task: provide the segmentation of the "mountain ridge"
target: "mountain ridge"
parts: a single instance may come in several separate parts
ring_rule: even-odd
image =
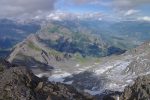
[[[38,34],[33,34],[31,35],[26,39],[22,42],[17,45],[16,46],[9,57],[8,56],[8,61],[13,62],[19,63],[22,60],[27,58],[31,58],[31,61],[28,61],[30,62],[32,61],[40,64],[42,62],[48,65],[49,66],[56,66],[55,64],[58,62],[65,62],[68,60],[72,60],[74,63],[74,60],[77,64],[78,61],[75,60],[78,60],[79,60],[84,62],[86,58],[90,60],[90,58],[94,59],[96,58],[105,56],[113,54],[119,54],[124,52],[125,51],[118,48],[112,47],[107,46],[99,36],[93,34],[83,32],[83,33],[71,31],[71,30],[65,27],[53,24],[49,24],[45,26],[41,29],[41,30],[36,33]],[[28,62],[28,67],[30,65]],[[33,66],[35,66],[34,63]],[[20,58],[23,57],[25,58]],[[18,62],[17,61],[18,58]]]

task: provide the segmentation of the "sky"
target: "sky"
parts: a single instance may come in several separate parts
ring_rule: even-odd
[[[67,15],[74,14],[74,15],[91,16],[91,17],[96,16],[102,19],[128,20],[141,20],[150,21],[150,0],[0,0],[0,17],[2,18],[11,17],[16,18],[14,17],[21,18],[33,17],[37,18],[45,16],[54,16],[54,14],[62,13],[58,15],[61,15],[66,13]]]

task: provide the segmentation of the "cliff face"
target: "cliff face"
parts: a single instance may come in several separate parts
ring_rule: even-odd
[[[135,83],[131,86],[126,87],[123,93],[120,98],[122,100],[149,100],[150,98],[150,75],[145,75],[147,76],[143,76],[136,79]]]
[[[72,87],[68,85],[66,85],[59,83],[54,83],[48,82],[43,79],[37,77],[29,70],[24,67],[13,65],[6,61],[1,59],[0,62],[0,99],[3,100],[93,100],[93,99],[90,95],[86,94],[83,94],[79,92]]]

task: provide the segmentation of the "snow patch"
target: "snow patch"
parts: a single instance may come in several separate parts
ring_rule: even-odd
[[[98,87],[93,87],[92,90],[94,90]]]
[[[106,67],[100,68],[100,69],[95,71],[96,75],[97,73],[98,75],[103,73],[109,69],[115,67],[113,66],[108,66]]]
[[[130,80],[125,81],[128,83],[132,83],[134,81],[130,79]]]
[[[108,87],[113,89],[114,88],[118,87],[118,85],[114,83],[110,83]]]
[[[48,76],[50,74],[48,73],[41,73],[35,76],[39,77]]]
[[[92,95],[102,94],[101,93],[103,92],[99,90],[100,91],[93,91],[85,89],[84,92],[86,92]]]
[[[130,63],[130,62],[123,61],[121,62],[117,65],[115,67],[113,70],[117,71],[121,71],[125,70]]]
[[[50,81],[59,82],[63,83],[65,77],[71,76],[71,74],[66,72],[61,72],[63,73],[55,74],[54,74],[47,79]]]
[[[100,69],[95,69],[94,73],[95,72],[98,76],[99,75],[109,70],[111,71],[109,72],[115,72],[113,71],[119,72],[125,69],[126,69],[126,67],[131,63],[128,61],[115,61],[117,62],[110,63],[106,63],[99,68]]]
[[[69,82],[66,82],[64,83],[69,85],[73,83],[73,81],[67,81]]]
[[[80,65],[81,64],[76,64],[75,68],[76,67],[79,67]]]
[[[77,71],[74,72],[76,73],[80,73],[85,71],[91,68],[93,66],[86,66],[88,67],[83,66],[79,68],[78,67]]]

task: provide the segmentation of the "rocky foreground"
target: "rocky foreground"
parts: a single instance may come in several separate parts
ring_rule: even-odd
[[[150,100],[150,73],[149,75],[141,76],[137,78],[132,86],[127,86],[121,94],[115,93],[107,95],[102,99],[105,100]]]
[[[95,98],[86,93],[82,93],[78,91],[71,86],[62,84],[60,83],[54,83],[48,82],[43,78],[39,78],[34,75],[31,71],[22,66],[19,66],[11,64],[8,62],[2,59],[0,59],[0,100],[95,100]],[[142,76],[136,79],[135,83],[131,86],[127,86],[124,91],[121,95],[120,97],[115,94],[105,96],[103,99],[104,100],[149,100],[150,98],[150,75],[145,75],[147,76]]]
[[[79,92],[72,87],[68,85],[66,85],[59,83],[55,83],[47,82],[43,79],[37,77],[29,70],[28,70],[24,67],[13,65],[6,61],[1,59],[0,62],[0,100],[95,100],[90,95]]]
[[[137,79],[134,84],[134,86],[133,84],[130,88],[129,86],[125,88],[124,93],[122,94],[120,99],[123,100],[150,100],[150,75],[145,75],[147,76],[143,76],[138,78]]]

